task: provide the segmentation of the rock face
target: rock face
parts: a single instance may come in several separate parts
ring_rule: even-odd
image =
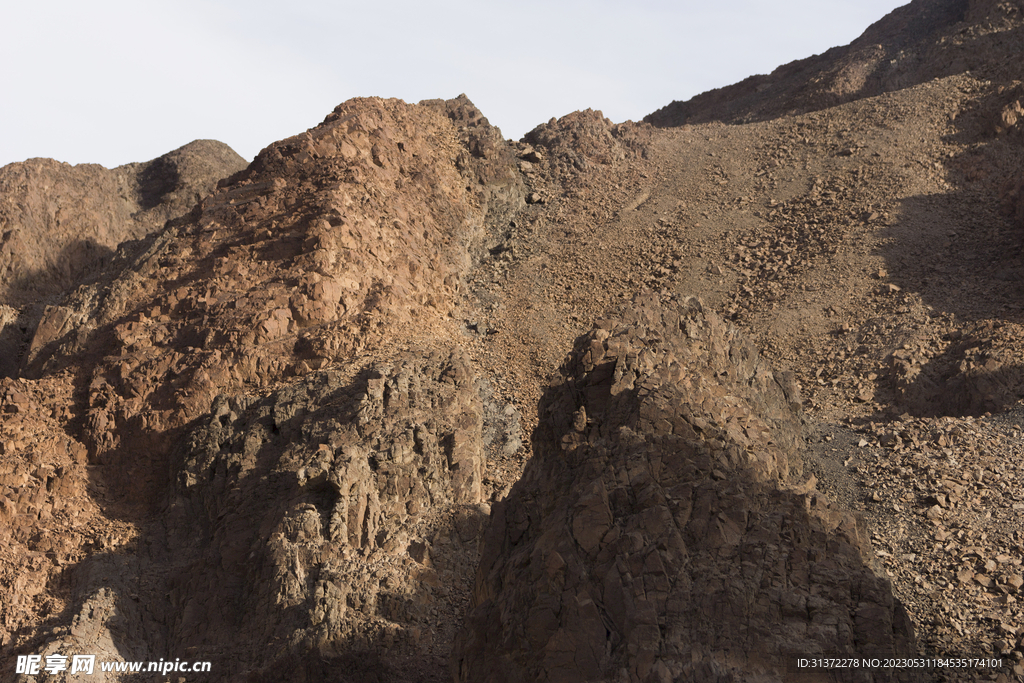
[[[819,653],[883,656],[915,653],[913,628],[886,581],[877,577],[867,563],[869,545],[856,518],[833,509],[812,484],[790,489],[799,440],[798,395],[763,364],[749,340],[693,299],[666,301],[640,298],[620,320],[601,323],[578,342],[566,366],[567,381],[553,390],[543,404],[534,457],[508,498],[495,506],[484,546],[471,612],[453,653],[453,670],[458,681],[743,681],[792,680],[797,656]],[[837,672],[837,680],[888,680],[883,673]]]
[[[170,601],[165,603],[166,641],[191,651],[219,653],[218,670],[244,666],[249,680],[279,680],[282,670],[293,680],[316,679],[309,667],[314,659],[335,660],[362,651],[368,658],[363,668],[348,664],[344,680],[358,681],[396,669],[415,670],[417,659],[443,660],[468,592],[477,557],[477,538],[489,512],[481,484],[486,454],[518,449],[516,430],[503,406],[494,406],[491,391],[462,351],[409,354],[346,378],[339,370],[316,373],[261,400],[220,397],[172,464],[177,476],[164,518],[170,567],[151,583],[155,600],[170,589]]]
[[[55,302],[56,298],[112,264],[115,249],[124,241],[138,240],[163,227],[164,223],[189,211],[199,199],[213,191],[218,181],[244,168],[246,162],[225,144],[210,140],[198,140],[149,162],[134,163],[110,169],[94,164],[71,165],[48,159],[32,159],[0,168],[0,298],[6,313],[0,312],[0,377],[15,376],[46,305]]]
[[[49,159],[35,159],[7,165],[0,170],[0,301],[17,305],[66,291],[110,262],[114,250],[122,241],[139,239],[161,227],[168,220],[187,212],[199,199],[214,190],[218,181],[244,168],[246,162],[226,145],[212,140],[198,140],[149,162],[128,164],[110,170],[95,164],[70,165]]]
[[[467,271],[486,255],[495,233],[524,202],[523,184],[506,145],[468,98],[415,105],[375,98],[346,102],[311,131],[269,146],[250,167],[221,182],[218,190],[152,236],[121,246],[105,276],[45,308],[7,402],[19,416],[32,404],[27,387],[46,387],[82,418],[75,435],[44,452],[32,438],[70,419],[70,413],[40,402],[35,411],[55,417],[10,441],[5,514],[19,523],[15,541],[35,554],[4,557],[0,579],[51,600],[44,587],[58,575],[65,588],[51,610],[76,615],[30,637],[14,634],[34,605],[22,601],[1,605],[7,618],[0,642],[8,653],[96,651],[112,658],[152,658],[174,644],[252,680],[321,680],[320,666],[340,666],[347,680],[362,681],[372,674],[408,681],[416,670],[445,671],[451,638],[468,598],[491,487],[484,482],[488,456],[509,457],[521,448],[517,411],[492,397],[488,384],[453,338],[453,312]],[[92,523],[51,565],[39,563],[47,528],[58,528],[39,510]],[[83,502],[65,511],[49,491],[91,492],[107,515],[132,521],[117,528]],[[239,625],[268,639],[237,637]],[[35,456],[50,467],[16,465]]]
[[[165,430],[177,428],[208,410],[216,394],[268,386],[335,361],[383,349],[404,330],[441,334],[474,253],[484,251],[490,227],[523,201],[522,185],[509,157],[486,145],[496,133],[465,99],[422,106],[372,98],[345,102],[310,132],[269,145],[246,170],[221,183],[221,188],[168,228],[118,257],[115,277],[77,292],[64,303],[46,308],[25,359],[26,376],[45,376],[77,362],[90,368],[86,433],[96,459],[112,465],[134,448],[166,453]],[[128,456],[124,467],[112,467],[130,479],[149,464]]]

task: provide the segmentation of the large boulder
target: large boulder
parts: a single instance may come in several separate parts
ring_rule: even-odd
[[[600,323],[579,341],[566,365],[566,381],[549,392],[542,406],[533,459],[507,499],[495,505],[485,541],[471,611],[452,654],[455,680],[478,683],[516,683],[528,681],[769,681],[794,679],[798,655],[908,655],[916,652],[912,625],[885,581],[872,571],[864,529],[854,516],[835,509],[808,483],[795,487],[800,427],[797,387],[770,371],[747,338],[692,298],[680,301],[640,298],[619,320]],[[835,671],[838,680],[886,680],[880,670]]]

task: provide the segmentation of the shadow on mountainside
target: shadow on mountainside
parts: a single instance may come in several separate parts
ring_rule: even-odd
[[[325,471],[314,475],[309,457],[342,438],[338,429],[357,424],[369,385],[380,373],[367,367],[348,380],[311,376],[262,399],[218,397],[211,412],[164,436],[162,448],[115,449],[91,471],[90,494],[109,518],[121,520],[138,534],[103,541],[93,554],[53,575],[47,590],[64,597],[66,608],[33,630],[38,635],[8,654],[69,653],[95,653],[106,659],[212,661],[214,678],[227,681],[332,681],[338,683],[437,683],[448,679],[446,655],[417,647],[409,634],[422,632],[430,643],[430,608],[442,601],[440,591],[470,590],[475,563],[430,550],[461,542],[457,534],[445,542],[434,537],[446,533],[430,520],[416,532],[427,539],[421,559],[403,570],[433,575],[447,568],[453,578],[442,588],[436,578],[402,583],[373,578],[373,592],[360,587],[359,570],[371,551],[391,541],[391,528],[355,521],[356,486],[339,490]],[[385,470],[386,452],[368,454],[366,475]],[[122,504],[126,490],[134,490],[135,505]],[[395,557],[404,557],[405,547],[400,539]],[[171,455],[156,461],[160,451]]]
[[[814,481],[795,487],[800,426],[795,399],[762,362],[751,344],[730,325],[689,298],[666,305],[637,296],[624,316],[630,322],[606,321],[574,341],[573,351],[560,370],[564,381],[546,389],[538,408],[538,425],[533,434],[534,455],[507,498],[495,505],[485,541],[471,610],[452,654],[456,680],[469,682],[613,680],[617,672],[634,672],[638,680],[790,679],[799,674],[794,665],[797,653],[822,652],[878,656],[882,653],[916,653],[914,626],[886,580],[874,573],[862,522],[835,508],[814,490]],[[885,680],[918,680],[918,673],[906,671]]]
[[[1024,235],[1006,210],[1002,198],[1004,179],[1023,166],[1016,142],[983,130],[992,120],[993,101],[981,111],[963,117],[957,136],[976,141],[964,153],[946,162],[947,173],[956,185],[946,193],[911,197],[901,202],[897,217],[884,231],[881,248],[891,282],[905,293],[914,292],[932,310],[931,317],[948,316],[952,327],[929,350],[910,344],[895,351],[890,359],[898,409],[919,417],[980,415],[1005,410],[1024,396],[1021,332],[1024,328]]]
[[[103,273],[113,260],[115,252],[90,238],[75,241],[64,246],[51,267],[21,274],[10,283],[10,291],[15,293],[14,302],[26,302],[17,309],[15,318],[0,328],[0,377],[20,377],[24,361],[49,304],[56,304],[61,296],[75,286],[88,283]],[[39,349],[40,354],[49,355],[53,350]]]

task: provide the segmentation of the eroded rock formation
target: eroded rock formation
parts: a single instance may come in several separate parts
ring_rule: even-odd
[[[515,452],[519,446],[516,413],[495,403],[490,388],[461,351],[408,354],[348,377],[338,370],[315,373],[255,403],[243,397],[218,397],[203,426],[190,435],[173,467],[177,477],[164,518],[169,568],[154,565],[153,597],[169,586],[170,599],[164,606],[168,641],[194,651],[221,653],[218,669],[243,663],[260,680],[279,680],[274,673],[287,668],[290,680],[301,679],[313,660],[339,660],[360,652],[370,657],[362,668],[350,664],[343,680],[361,681],[377,667],[415,671],[418,660],[443,661],[468,594],[477,556],[477,537],[490,512],[482,484],[487,453]]]
[[[106,463],[124,462],[123,476],[135,477],[134,449],[166,452],[164,433],[206,412],[217,394],[249,387],[271,387],[278,381],[307,373],[333,361],[385,349],[402,330],[441,331],[477,245],[487,244],[488,216],[499,216],[522,202],[521,182],[510,168],[511,156],[471,141],[491,139],[494,131],[466,100],[420,106],[373,98],[346,102],[310,132],[271,145],[244,171],[223,182],[219,190],[137,249],[122,251],[115,278],[80,290],[62,304],[46,308],[25,362],[28,376],[46,375],[82,361],[90,374],[86,431],[96,459]]]
[[[603,322],[579,341],[566,366],[566,380],[545,398],[533,459],[508,498],[494,507],[492,524],[486,536],[472,608],[452,656],[457,681],[516,683],[523,681],[791,681],[799,654],[909,655],[915,651],[913,627],[885,581],[873,574],[864,528],[853,516],[833,508],[810,482],[798,487],[799,399],[794,386],[765,366],[748,339],[693,298],[677,301],[639,298],[621,319]],[[867,672],[842,672],[838,680],[873,680]]]
[[[0,206],[0,300],[17,306],[64,292],[110,263],[111,256],[121,242],[139,239],[162,227],[164,222],[188,212],[201,197],[210,193],[221,179],[245,168],[245,161],[225,144],[210,140],[198,140],[148,162],[134,163],[110,169],[94,164],[71,165],[48,159],[32,159],[0,168],[0,194],[5,200]]]

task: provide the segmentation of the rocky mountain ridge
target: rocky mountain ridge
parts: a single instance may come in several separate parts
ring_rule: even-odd
[[[192,147],[194,175],[170,173],[140,194],[154,223],[105,257],[105,268],[28,302],[7,291],[5,329],[20,319],[0,385],[0,649],[5,666],[19,655],[94,652],[109,660],[207,659],[215,680],[373,681],[1008,680],[1024,676],[1021,562],[1024,557],[1024,383],[1021,360],[1022,99],[1012,67],[1022,18],[1014,3],[916,1],[875,25],[854,45],[776,73],[760,97],[742,83],[687,106],[707,117],[615,124],[590,109],[542,124],[519,143],[506,141],[466,97],[413,104],[376,98],[348,100],[307,132],[270,145],[245,169],[216,166],[231,155],[212,143]],[[138,230],[139,220],[85,206],[125,195],[104,174],[70,183],[59,223]],[[798,670],[797,657],[815,655],[998,658],[982,668]],[[24,183],[3,196],[17,230],[53,231],[56,222],[9,207],[52,206],[62,195]],[[864,66],[868,42],[909,52],[896,79]],[[19,676],[19,682],[75,679],[66,673]],[[24,243],[11,241],[10,262],[21,269]],[[836,90],[856,70],[863,82]]]

